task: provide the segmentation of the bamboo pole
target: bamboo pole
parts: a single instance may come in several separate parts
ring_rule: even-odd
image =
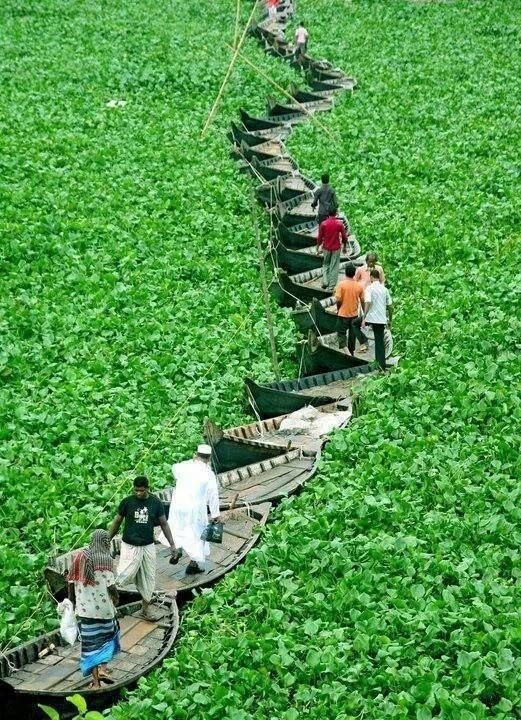
[[[223,93],[237,59],[238,55],[246,37],[249,27],[259,3],[259,0],[255,0],[252,10],[242,34],[235,48],[231,48],[234,52],[226,73],[217,96],[212,107],[209,115],[201,133],[201,137],[203,139],[212,121]],[[226,43],[230,49],[231,47]]]
[[[266,274],[266,270],[262,245],[259,230],[256,201],[252,186],[251,193],[252,212],[254,232],[258,253],[258,257],[260,266],[261,284],[267,322],[274,375],[278,382],[281,378],[275,339],[273,321],[269,299],[269,295]]]
[[[307,115],[310,121],[325,133],[329,138],[335,142],[338,142],[338,138],[333,135],[326,126],[321,123],[316,117],[314,113],[310,112],[305,106],[294,98],[290,93],[274,80],[265,73],[255,64],[241,53],[238,47],[237,52],[238,58],[251,68],[261,77],[279,91],[284,94],[284,96],[291,100],[291,103],[299,107],[300,111]],[[231,46],[227,43],[224,44],[231,50]]]
[[[241,0],[236,0],[236,14],[235,23],[234,36],[233,47],[234,51],[237,47],[237,45],[239,34],[240,13],[241,5]]]

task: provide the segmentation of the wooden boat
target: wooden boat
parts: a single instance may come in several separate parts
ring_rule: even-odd
[[[286,113],[279,112],[274,114],[270,114],[269,118],[282,122],[291,126],[301,123],[306,122],[308,119],[309,113],[304,112],[298,109],[293,109],[295,110],[290,110]]]
[[[277,227],[277,236],[287,248],[297,249],[300,248],[306,248],[311,245],[315,245],[318,237],[318,222],[316,218],[303,223],[288,226],[283,223],[279,223]],[[343,215],[337,216],[342,220],[348,234],[350,234],[349,224],[347,218]]]
[[[154,612],[160,619],[154,622],[146,620],[141,616],[141,602],[133,602],[118,608],[118,612],[121,631],[121,651],[110,663],[114,684],[104,685],[98,690],[89,689],[90,677],[84,678],[79,670],[80,648],[79,640],[71,646],[64,642],[57,630],[23,644],[0,656],[0,686],[20,696],[31,696],[35,702],[40,699],[44,702],[51,700],[55,702],[77,692],[84,696],[90,706],[94,698],[110,695],[135,682],[159,664],[170,651],[178,631],[179,622],[177,606],[174,596],[153,601]],[[47,654],[41,653],[52,646],[56,647]]]
[[[365,364],[345,369],[307,376],[292,380],[287,380],[266,384],[259,384],[250,379],[245,379],[246,391],[255,414],[264,419],[273,418],[293,412],[309,405],[315,407],[328,406],[335,402],[340,408],[349,406],[353,390],[362,381],[374,371],[372,367]],[[343,399],[348,402],[343,404]]]
[[[258,540],[258,528],[266,524],[271,507],[269,501],[248,508],[242,507],[222,511],[221,518],[224,524],[223,541],[221,545],[211,545],[211,552],[204,564],[204,572],[193,575],[186,575],[186,569],[189,559],[185,552],[177,565],[170,565],[170,550],[166,545],[156,544],[157,556],[156,591],[168,595],[189,591],[211,584],[238,564]],[[53,595],[62,590],[65,583],[63,574],[71,569],[74,551],[56,558],[43,572]],[[158,497],[164,502],[167,508],[171,500],[173,487],[157,492]],[[116,536],[113,541],[113,550],[116,568],[119,557],[121,538]],[[119,588],[120,593],[138,593],[134,585]],[[232,501],[227,497],[230,506]]]
[[[312,191],[286,201],[277,203],[275,207],[275,212],[277,217],[280,222],[288,226],[312,221],[316,219],[316,211],[312,207],[312,203],[314,197]]]
[[[241,109],[240,112],[241,120],[246,129],[253,131],[266,129],[281,126],[293,125],[307,120],[307,114],[300,112],[289,112],[284,114],[280,114],[267,117],[256,117],[249,114],[245,110]]]
[[[326,344],[336,347],[336,342],[330,335],[337,332],[337,313],[336,302],[334,297],[321,300],[313,299],[310,304],[306,306],[298,303],[291,314],[291,317],[300,332],[306,333],[311,330],[316,333],[320,333]],[[364,331],[368,339],[369,350],[369,354],[360,354],[359,357],[363,359],[367,357],[370,362],[374,359],[374,336],[371,327],[367,326]],[[393,349],[393,340],[391,332],[387,328],[384,334],[384,338],[386,353],[386,357],[390,357]]]
[[[279,450],[279,455],[264,461],[237,468],[218,475],[220,505],[222,516],[227,508],[239,508],[260,503],[274,503],[297,491],[315,471],[317,456],[313,453],[304,453],[300,450],[296,449],[286,452]],[[169,487],[157,494],[166,503],[170,502],[172,496],[173,488]]]
[[[294,48],[285,40],[276,39],[271,42],[265,38],[264,43],[264,49],[267,54],[285,60],[291,60],[294,55]]]
[[[336,93],[343,91],[347,89],[351,89],[351,87],[346,88],[344,84],[337,80],[333,80],[315,79],[311,73],[309,78],[308,83],[313,91],[326,91]],[[355,82],[352,89],[357,86]]]
[[[352,90],[356,85],[355,79],[347,75],[342,71],[338,69],[325,69],[311,65],[308,70],[314,79],[321,82],[331,82],[345,90]]]
[[[270,290],[281,306],[292,307],[299,301],[305,305],[310,304],[313,298],[322,299],[326,299],[332,297],[332,292],[322,287],[322,267],[317,269],[293,275],[290,275],[285,271],[279,268],[270,286]],[[351,263],[358,264],[363,263],[363,257],[361,256],[350,260]],[[339,265],[339,277],[341,277],[345,268],[346,263],[344,262]]]
[[[274,458],[223,473],[218,476],[221,507],[228,507],[234,504],[239,506],[261,502],[276,502],[296,492],[314,474],[318,455],[304,453],[299,450],[292,450]]]
[[[288,248],[280,241],[274,244],[273,252],[278,266],[292,274],[304,273],[322,267],[323,257],[316,254],[316,243],[305,248],[297,249]],[[359,257],[361,253],[360,245],[354,236],[350,236],[347,246],[347,253],[341,252],[341,262],[353,261]]]
[[[284,39],[284,34],[280,27],[276,24],[271,23],[267,16],[266,19],[260,22],[252,21],[248,28],[248,33],[252,36],[262,40],[266,40],[270,42],[280,38]]]
[[[330,297],[325,299],[319,300],[314,297],[309,305],[304,305],[298,302],[291,314],[291,318],[300,332],[306,333],[310,330],[323,334],[327,334],[336,332],[337,326],[336,301],[334,297]]]
[[[223,437],[220,429],[207,419],[204,426],[204,434],[206,441],[212,446],[212,466],[216,475],[222,473],[279,456],[282,452],[280,448],[271,445],[251,444],[238,438]]]
[[[338,337],[335,329],[332,333],[327,334],[317,337],[315,328],[309,331],[309,344],[310,353],[318,352],[321,358],[330,365],[334,365],[336,361],[340,364],[344,361],[344,357],[348,357],[351,361],[355,358],[362,362],[373,364],[375,360],[374,349],[374,335],[372,330],[369,326],[363,330],[367,338],[368,349],[364,352],[359,352],[359,344],[355,343],[354,358],[348,353],[347,348],[340,349],[338,345]],[[391,356],[393,348],[393,338],[387,327],[384,333],[384,338],[386,358]],[[306,358],[304,356],[303,363],[304,371],[315,372],[315,366],[313,363],[311,371],[307,369],[308,367]]]
[[[297,174],[289,173],[282,176],[278,176],[272,180],[258,186],[255,191],[258,198],[265,206],[272,207],[276,202],[287,200],[310,191],[312,192],[316,189],[316,185],[313,181],[299,173]]]
[[[214,425],[213,430],[214,436],[220,437],[222,442],[228,439],[238,440],[255,445],[264,446],[268,445],[286,449],[298,448],[307,452],[318,453],[327,439],[325,434],[318,437],[309,429],[284,429],[284,423],[292,418],[292,413],[233,428],[223,430]],[[319,419],[331,419],[331,424],[327,432],[345,427],[352,416],[352,405],[349,399],[333,403],[314,409]],[[250,401],[255,409],[251,396]]]
[[[354,357],[345,350],[338,350],[337,338],[336,334],[327,336],[327,343],[324,336],[319,337],[312,331],[309,332],[308,340],[300,345],[301,350],[300,365],[304,374],[314,374],[343,369],[359,365],[368,365],[370,361],[369,353],[360,354],[355,351]]]
[[[251,159],[251,169],[248,165],[247,168],[257,176],[261,176],[266,180],[271,180],[279,176],[298,171],[298,165],[291,157],[288,156],[284,157],[274,158],[263,161],[259,161],[255,156]]]
[[[293,225],[289,227],[282,223],[277,226],[277,235],[280,241],[288,248],[295,249],[306,248],[316,243],[318,235],[318,222],[316,218],[297,225]]]
[[[245,110],[241,108],[240,111],[240,115],[241,121],[246,129],[250,131],[257,131],[284,127],[285,123],[282,119],[266,118],[260,118],[252,116]]]
[[[278,140],[287,137],[290,129],[284,126],[262,130],[253,131],[249,131],[232,122],[230,132],[227,134],[231,142],[239,146],[244,142],[246,145],[253,146],[259,145],[270,140]]]
[[[275,210],[279,223],[284,225],[291,230],[296,226],[306,226],[310,223],[317,223],[317,212],[312,206],[314,196],[312,191],[307,193],[294,197],[282,202],[277,203]],[[342,221],[347,230],[348,226],[347,219],[344,214],[338,213],[337,217]]]
[[[247,145],[245,142],[241,142],[239,156],[251,161],[254,156],[261,161],[269,159],[282,157],[286,155],[286,150],[281,140],[269,140],[254,146]]]
[[[336,94],[334,91],[311,91],[299,87],[295,85],[290,85],[289,92],[292,97],[299,103],[314,102],[324,100],[324,98],[330,98],[332,102]]]
[[[272,100],[268,103],[267,110],[269,116],[283,116],[292,113],[296,113],[311,114],[317,112],[332,110],[333,101],[333,97],[328,98],[322,98],[311,101],[297,102],[293,103],[287,102],[282,103]]]

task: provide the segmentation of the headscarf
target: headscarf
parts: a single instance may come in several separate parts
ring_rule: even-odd
[[[80,582],[85,585],[95,585],[95,571],[113,571],[113,559],[110,553],[110,538],[109,533],[105,530],[98,529],[93,532],[89,546],[76,554],[73,561],[73,567],[67,579],[71,582]]]

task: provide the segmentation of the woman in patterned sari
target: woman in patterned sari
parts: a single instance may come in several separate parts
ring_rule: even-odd
[[[75,555],[72,569],[68,577],[69,596],[75,606],[81,641],[81,651],[80,668],[84,676],[92,675],[91,689],[100,689],[100,682],[113,683],[106,665],[120,649],[120,632],[115,609],[118,599],[113,570],[113,560],[110,554],[110,541],[108,531],[95,529],[88,547]]]

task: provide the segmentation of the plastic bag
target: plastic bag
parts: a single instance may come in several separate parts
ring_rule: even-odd
[[[201,535],[201,539],[209,542],[221,544],[222,543],[223,535],[223,522],[209,523]]]
[[[57,607],[58,613],[61,617],[60,626],[60,634],[63,640],[71,645],[75,644],[78,634],[78,628],[74,612],[74,608],[72,602],[68,599],[64,599]]]

